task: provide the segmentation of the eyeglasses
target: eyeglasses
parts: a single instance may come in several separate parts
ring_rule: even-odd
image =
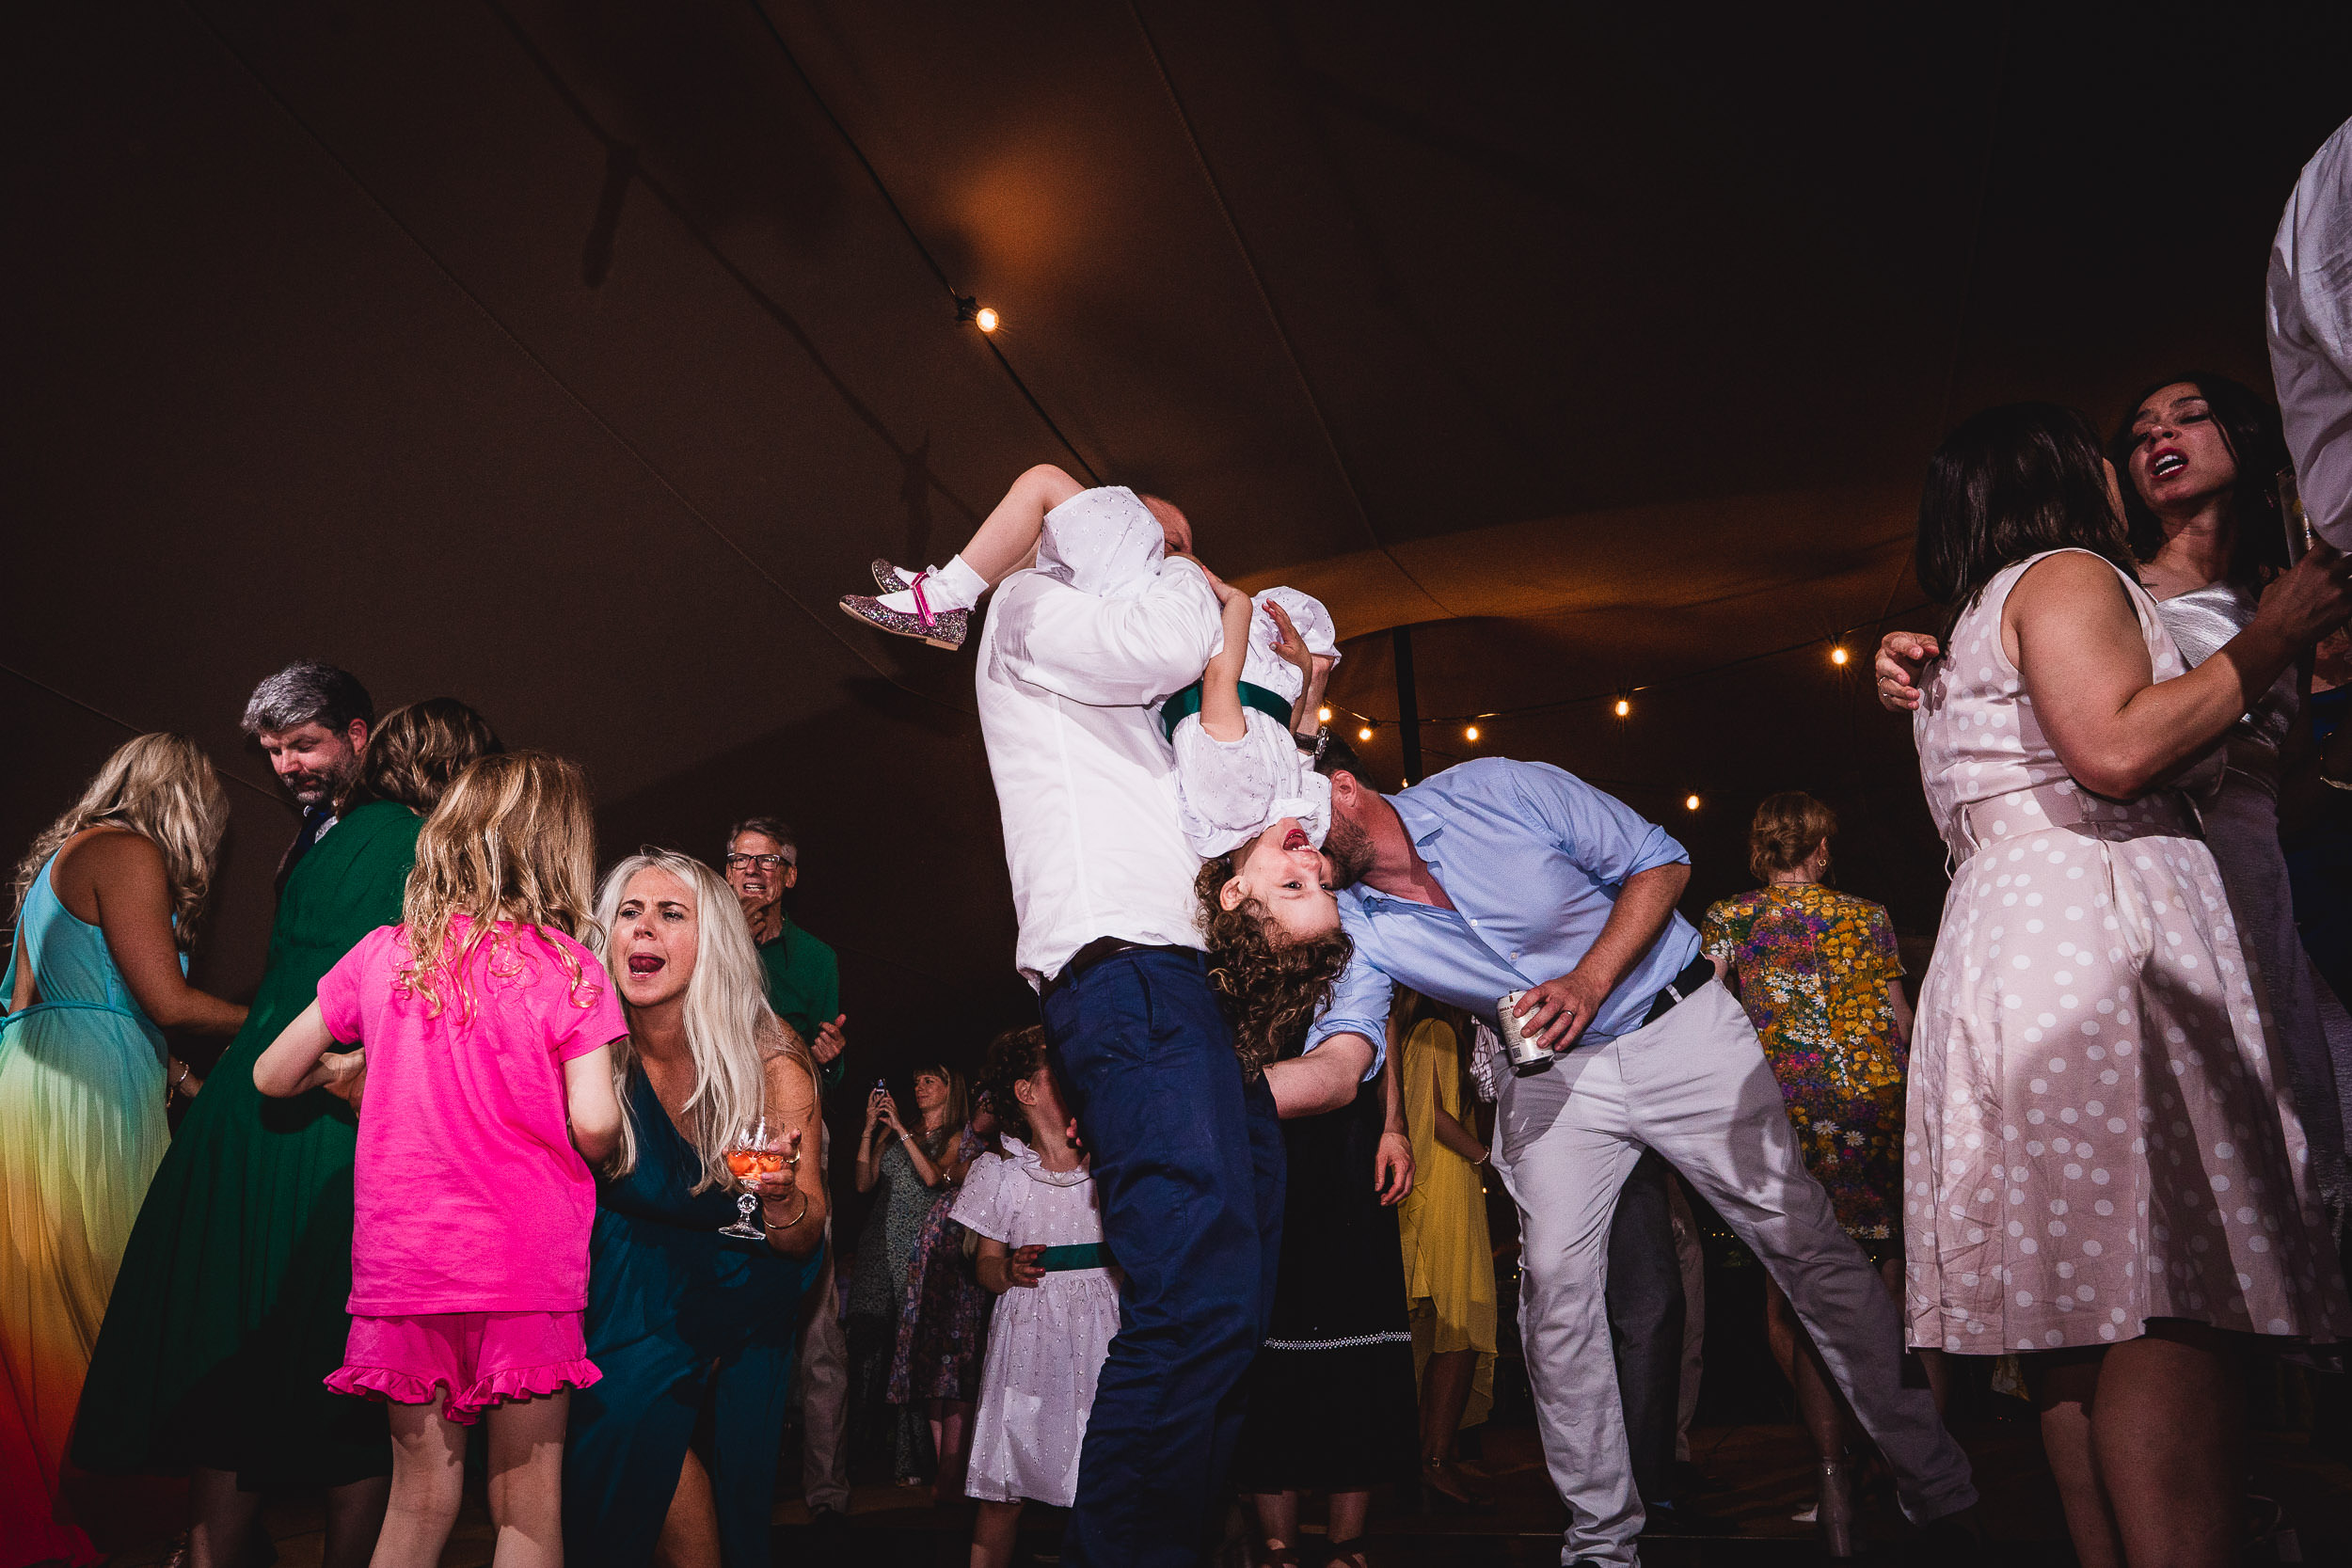
[[[783,865],[792,863],[789,857],[780,854],[763,854],[729,853],[723,857],[723,865],[728,870],[755,868],[765,871],[772,871]]]

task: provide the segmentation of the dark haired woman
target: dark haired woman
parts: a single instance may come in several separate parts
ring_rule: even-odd
[[[2332,1338],[2352,1326],[2282,1066],[2269,1048],[2218,871],[2181,792],[2183,776],[2308,646],[2352,610],[2344,558],[2321,547],[2267,591],[2249,626],[2193,672],[2185,669],[2133,568],[2114,475],[2088,421],[2072,410],[2030,404],[1989,410],[1962,424],[1935,453],[1921,503],[1915,561],[1922,588],[1958,615],[1915,721],[1924,786],[1957,869],[1922,995],[1911,1065],[1905,1224],[1912,1343],[1962,1354],[2023,1354],[2078,1556],[2087,1568],[2122,1563],[2225,1563],[2237,1544],[2242,1478],[2233,1462],[2230,1334]]]
[[[932,1491],[935,1503],[961,1499],[993,1301],[977,1278],[964,1246],[966,1231],[950,1217],[971,1164],[995,1141],[997,1125],[991,1098],[984,1094],[973,1097],[970,1118],[958,1132],[955,1149],[945,1164],[943,1183],[920,1227],[902,1289],[886,1398],[897,1406],[926,1406],[935,1460]],[[925,1074],[917,1072],[917,1101],[921,1107]]]
[[[1784,792],[1761,801],[1752,822],[1750,864],[1762,888],[1710,906],[1700,927],[1704,951],[1741,1000],[1780,1087],[1807,1169],[1832,1198],[1840,1226],[1880,1270],[1892,1294],[1901,1300],[1900,1208],[1905,1049],[1912,1021],[1891,923],[1883,907],[1824,886],[1837,818],[1828,806],[1804,792]],[[1849,1416],[1817,1348],[1779,1286],[1767,1278],[1767,1331],[1796,1392],[1798,1408],[1820,1457],[1819,1528],[1830,1556],[1854,1554],[1852,1487],[1847,1458]],[[1940,1353],[1925,1352],[1932,1383],[1942,1400]]]
[[[413,704],[387,716],[373,734],[334,825],[297,863],[281,895],[264,975],[246,1022],[177,1133],[142,1207],[96,1350],[76,1426],[73,1462],[97,1473],[178,1472],[192,1467],[190,1568],[247,1560],[264,1486],[326,1486],[325,1568],[359,1568],[371,1555],[387,1500],[391,1456],[383,1404],[332,1395],[322,1380],[342,1364],[349,1327],[356,1109],[325,1088],[290,1100],[265,1100],[254,1086],[252,1064],[280,1030],[313,1001],[324,974],[370,930],[397,921],[421,821],[465,765],[502,747],[485,721],[466,705],[445,697]]]
[[[908,1275],[938,1188],[961,1177],[963,1164],[957,1148],[967,1118],[962,1074],[943,1063],[916,1067],[912,1081],[920,1133],[906,1130],[894,1096],[881,1084],[869,1092],[855,1164],[855,1181],[860,1194],[883,1189],[866,1217],[848,1298],[848,1323],[852,1367],[850,1389],[853,1451],[861,1451],[889,1432],[895,1481],[909,1485],[920,1482],[920,1418],[912,1405],[891,1405],[887,1398],[898,1338],[898,1319]]]
[[[2208,372],[2149,388],[2110,438],[2107,455],[2119,473],[2127,540],[2139,578],[2186,665],[2195,669],[2251,622],[2263,585],[2287,565],[2287,536],[2272,481],[2288,461],[2276,409],[2249,388]],[[2222,772],[2197,798],[2199,812],[2286,1063],[2321,1193],[2340,1212],[2348,1199],[2344,1134],[2352,1125],[2352,1018],[2314,971],[2294,925],[2278,816],[2282,752],[2303,703],[2309,671],[2297,665],[2281,673],[2225,734]],[[1880,692],[1886,706],[1900,709],[1917,700],[1891,635],[1882,646]]]
[[[1252,1498],[1264,1563],[1296,1564],[1300,1496],[1311,1490],[1327,1494],[1327,1562],[1364,1568],[1362,1538],[1373,1489],[1415,1475],[1418,1440],[1413,1356],[1396,1210],[1412,1184],[1412,1159],[1392,1060],[1342,1109],[1298,1116],[1285,1089],[1311,1024],[1353,950],[1344,935],[1295,941],[1255,897],[1241,893],[1231,856],[1206,864],[1197,884],[1212,957],[1212,982],[1232,1020],[1247,1078],[1264,1076],[1283,1120],[1287,1171],[1280,1251],[1269,1334],[1242,1385],[1247,1403],[1234,1466],[1234,1482]]]

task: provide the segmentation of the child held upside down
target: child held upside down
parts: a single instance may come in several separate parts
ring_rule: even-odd
[[[1292,588],[1270,588],[1253,599],[1204,569],[1219,601],[1224,641],[1197,683],[1167,698],[1160,716],[1174,752],[1180,820],[1188,842],[1206,862],[1196,886],[1222,993],[1236,1016],[1241,1053],[1253,1073],[1273,1054],[1272,1015],[1288,1016],[1310,992],[1317,1003],[1348,953],[1321,847],[1329,824],[1329,784],[1312,768],[1316,712],[1337,655],[1331,616],[1320,602]],[[880,560],[872,563],[880,595],[844,595],[843,611],[880,629],[950,649],[961,646],[977,598],[1012,572],[1029,566],[1108,599],[1136,594],[1157,576],[1167,551],[1189,545],[1188,537],[1170,535],[1146,498],[1121,486],[1086,488],[1057,467],[1041,465],[1023,473],[960,553],[945,566],[911,573]]]

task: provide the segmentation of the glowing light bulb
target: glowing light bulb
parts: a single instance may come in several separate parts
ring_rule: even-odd
[[[1000,320],[998,312],[992,308],[982,307],[977,312],[973,320],[979,329],[985,333],[992,333],[999,327]]]
[[[1630,710],[1630,705],[1629,700],[1621,698],[1614,705],[1614,712],[1617,717],[1622,718],[1629,717]]]
[[[1317,711],[1318,722],[1327,723],[1331,721],[1333,715],[1332,709],[1327,706],[1322,706]]]
[[[1369,741],[1373,736],[1373,729],[1367,725],[1359,729],[1359,740]]]
[[[1479,739],[1480,734],[1477,725],[1470,725],[1466,728],[1466,740],[1475,742]]]
[[[1849,661],[1851,657],[1848,649],[1841,645],[1833,646],[1830,656],[1833,663],[1839,666],[1845,666]]]
[[[1700,797],[1694,793],[1687,796],[1684,803],[1687,810],[1694,812],[1700,809],[1701,801]]]

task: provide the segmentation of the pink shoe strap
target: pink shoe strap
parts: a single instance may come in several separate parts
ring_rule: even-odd
[[[930,573],[928,568],[916,574],[910,585],[915,606],[918,623],[923,628],[928,629],[933,626],[936,618],[930,610],[923,588],[923,582]]]

